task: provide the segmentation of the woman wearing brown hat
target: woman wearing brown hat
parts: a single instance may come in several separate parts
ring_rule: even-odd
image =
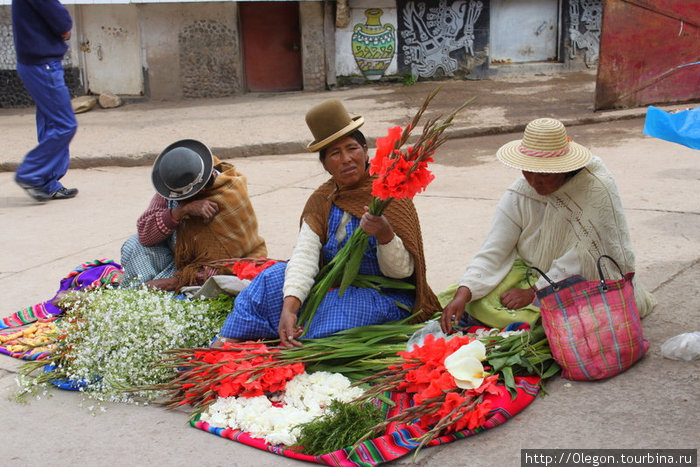
[[[363,123],[363,117],[350,118],[341,101],[332,98],[312,108],[306,115],[306,121],[315,139],[307,148],[311,151],[319,151],[321,163],[331,177],[310,196],[304,208],[296,246],[288,263],[278,263],[264,270],[238,296],[217,340],[217,344],[230,340],[244,340],[279,337],[283,346],[301,345],[297,339],[304,332],[297,324],[299,310],[308,296],[320,267],[330,262],[357,228],[363,228],[371,237],[360,267],[360,273],[404,280],[415,285],[415,290],[384,289],[380,291],[350,286],[341,297],[336,290],[331,290],[324,298],[304,334],[303,338],[320,338],[345,329],[400,319],[419,311],[414,321],[424,321],[439,309],[439,303],[426,282],[424,254],[418,217],[411,200],[394,200],[380,217],[366,212],[371,199],[371,179],[368,172],[368,150],[365,137],[358,129]]]
[[[521,170],[523,177],[514,182],[500,200],[491,229],[481,249],[474,257],[457,285],[441,294],[441,303],[447,303],[441,318],[443,331],[449,332],[466,312],[475,319],[490,326],[502,328],[513,322],[525,321],[533,324],[539,317],[539,309],[533,305],[534,293],[525,280],[526,264],[543,270],[555,282],[577,274],[588,280],[597,280],[596,262],[602,254],[609,255],[617,261],[624,272],[635,271],[635,259],[619,194],[612,175],[598,157],[593,157],[588,149],[570,140],[562,123],[554,119],[544,118],[532,121],[527,125],[522,139],[507,143],[498,150],[496,157],[507,166]],[[635,276],[635,297],[640,316],[648,315],[655,303],[653,296],[644,289]],[[617,277],[613,266],[603,263],[605,277]],[[543,277],[535,286],[540,289],[548,284]]]

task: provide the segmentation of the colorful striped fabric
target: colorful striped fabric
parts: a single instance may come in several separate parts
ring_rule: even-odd
[[[32,348],[24,347],[27,349],[22,351],[10,350],[16,344],[11,341],[0,343],[0,353],[19,359],[30,361],[44,359],[48,357],[51,353],[50,351],[39,348]],[[22,325],[16,327],[1,329],[0,332],[0,336],[6,337],[7,336],[15,333],[27,327],[29,325]],[[56,320],[58,318],[51,318],[44,321],[48,322]]]
[[[344,449],[318,456],[310,456],[283,446],[273,446],[258,438],[252,438],[249,433],[238,430],[212,427],[206,422],[200,422],[198,416],[189,423],[194,427],[221,437],[276,454],[300,460],[336,467],[364,467],[373,466],[400,458],[415,450],[420,444],[413,440],[425,432],[415,424],[404,425],[390,429],[388,434],[363,442],[349,457],[350,448]],[[433,439],[427,446],[437,446],[480,433],[485,430],[500,425],[531,403],[539,392],[539,376],[516,377],[517,396],[513,401],[505,387],[499,386],[499,394],[485,396],[490,400],[493,407],[485,424],[472,430],[465,430]],[[392,393],[391,398],[397,404],[387,412],[387,418],[407,408],[410,400],[404,393]]]
[[[41,321],[52,321],[61,315],[62,310],[51,302],[61,293],[73,290],[88,290],[116,283],[121,279],[123,272],[121,265],[111,260],[101,259],[80,264],[61,280],[57,294],[50,300],[33,305],[18,311],[7,317],[0,320],[0,334],[7,335],[15,332],[34,322]],[[0,353],[24,360],[36,360],[46,358],[51,352],[34,350],[17,352],[11,351],[4,345],[0,345]]]
[[[52,303],[58,294],[70,290],[87,290],[119,282],[123,274],[122,266],[111,260],[102,259],[84,263],[75,268],[64,278],[60,282],[59,288],[55,296],[50,300],[33,305],[18,311],[7,317],[0,320],[0,330],[22,326],[40,320],[47,320],[60,314],[61,310]]]

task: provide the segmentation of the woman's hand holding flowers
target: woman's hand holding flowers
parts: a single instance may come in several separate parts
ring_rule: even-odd
[[[393,239],[394,235],[393,229],[384,215],[374,215],[369,213],[369,207],[365,206],[365,212],[360,220],[360,226],[368,235],[376,237],[379,244],[387,244]]]

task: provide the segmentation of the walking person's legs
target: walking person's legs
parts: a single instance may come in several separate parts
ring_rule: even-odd
[[[28,91],[36,103],[38,145],[29,152],[17,169],[14,179],[33,197],[38,200],[42,200],[74,197],[77,193],[77,189],[65,189],[59,180],[66,174],[69,164],[69,145],[77,129],[77,122],[72,108],[70,96],[64,80],[64,73],[60,60],[48,64],[38,65],[29,65],[17,64],[18,73]]]

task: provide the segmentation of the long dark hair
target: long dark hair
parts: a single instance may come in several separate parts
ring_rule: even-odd
[[[367,145],[366,138],[363,133],[359,130],[355,130],[346,136],[352,138],[359,143],[363,147]],[[326,146],[319,151],[319,159],[322,163],[325,159],[328,146]]]

